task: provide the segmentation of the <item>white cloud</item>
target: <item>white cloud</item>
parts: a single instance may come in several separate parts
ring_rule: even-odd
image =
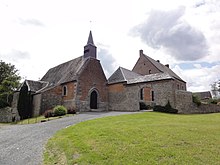
[[[178,60],[188,61],[192,61],[200,59],[204,57],[208,54],[208,47],[206,39],[202,32],[195,28],[191,26],[185,21],[182,18],[185,12],[185,8],[183,7],[177,8],[179,9],[168,11],[154,11],[150,12],[148,19],[143,23],[135,27],[133,31],[136,32],[136,35],[140,36],[143,41],[148,45],[156,49],[165,48],[170,55]]]
[[[201,91],[209,91],[210,89],[210,84],[220,79],[219,71],[220,69],[220,64],[215,65],[211,67],[201,67],[201,65],[199,64],[195,64],[196,67],[191,69],[184,70],[177,65],[173,68],[173,71],[178,74],[187,82],[187,87],[189,91],[194,91],[192,92]]]
[[[25,19],[19,18],[18,21],[21,25],[31,25],[38,26],[42,27],[45,26],[41,21],[33,18],[31,19]]]

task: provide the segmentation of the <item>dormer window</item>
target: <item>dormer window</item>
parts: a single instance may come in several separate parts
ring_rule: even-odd
[[[62,92],[62,96],[67,96],[67,86],[65,86],[67,85],[63,86]]]

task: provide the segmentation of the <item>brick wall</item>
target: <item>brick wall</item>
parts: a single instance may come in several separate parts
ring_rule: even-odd
[[[87,62],[84,66],[82,70],[79,75],[77,87],[77,92],[76,103],[80,111],[90,111],[90,105],[89,107],[90,101],[90,94],[94,88],[98,93],[98,109],[101,110],[107,110],[108,94],[107,86],[106,85],[107,81],[105,76],[101,65],[99,60],[93,58],[89,58]]]
[[[142,75],[146,75],[151,74],[160,73],[160,71],[147,59],[146,58],[143,54],[140,54],[140,56],[132,71],[133,71]]]
[[[63,101],[71,100],[75,98],[76,90],[76,82],[69,82],[64,84],[63,83],[62,88],[65,86],[66,86],[67,92],[66,96],[63,95]]]

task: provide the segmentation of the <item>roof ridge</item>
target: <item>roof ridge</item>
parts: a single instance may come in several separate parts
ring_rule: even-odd
[[[120,66],[119,67],[119,68],[125,81],[127,81],[122,69],[125,69]]]
[[[153,62],[157,62],[159,64],[162,65],[161,63],[158,62],[152,58],[144,54],[143,54],[145,56],[145,58],[149,59],[150,63],[153,64],[157,69],[160,70],[162,73],[163,71],[160,69]],[[152,61],[154,61],[152,62]]]

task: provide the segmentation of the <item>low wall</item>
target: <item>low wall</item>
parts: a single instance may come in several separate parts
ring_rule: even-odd
[[[9,122],[15,122],[20,120],[20,118],[16,109],[14,108],[9,107],[5,107],[5,108],[0,109],[0,122],[8,123]]]
[[[216,113],[220,112],[220,105],[212,104],[203,104],[199,106],[195,105],[197,104],[192,103],[191,108],[188,109],[181,113],[186,114],[201,114],[212,113]]]

